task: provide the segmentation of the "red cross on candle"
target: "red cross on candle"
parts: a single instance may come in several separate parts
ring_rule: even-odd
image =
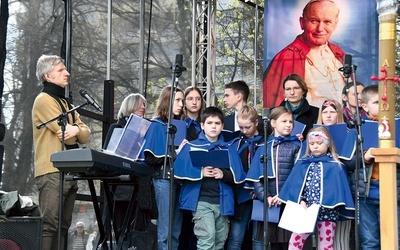
[[[373,81],[383,81],[384,85],[384,89],[383,92],[384,92],[381,98],[383,101],[387,101],[387,80],[391,80],[397,83],[400,80],[398,76],[390,77],[387,76],[387,71],[386,67],[382,67],[380,71],[382,72],[382,76],[378,77],[376,76],[372,76],[371,79]]]

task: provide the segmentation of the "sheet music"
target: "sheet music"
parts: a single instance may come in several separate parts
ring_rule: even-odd
[[[115,128],[113,131],[106,149],[106,151],[114,153],[121,139],[122,134],[124,129],[122,128]]]
[[[302,123],[295,120],[294,121],[294,125],[293,129],[291,133],[292,136],[296,136],[298,134],[303,134],[303,133],[305,129],[306,125]]]
[[[336,148],[337,153],[339,153],[340,154],[343,150],[343,144],[346,138],[348,132],[347,131],[347,124],[345,123],[340,123],[338,124],[327,125],[321,124],[314,124],[313,127],[323,126],[324,127],[329,131],[333,140],[334,144]]]
[[[211,166],[217,168],[225,168],[229,169],[230,167],[230,159],[228,150],[225,149],[213,150],[210,151],[199,148],[191,147],[191,149],[189,153],[193,166],[198,167]]]
[[[264,209],[264,205],[263,201],[257,200],[253,200],[253,207],[252,211],[251,220],[262,221],[264,220],[263,213]],[[279,222],[279,218],[281,206],[272,206],[268,208],[268,222],[274,223],[278,223]]]
[[[114,151],[109,151],[107,146],[107,151],[115,154],[122,157],[125,157],[132,160],[136,160],[143,144],[145,135],[151,123],[151,122],[143,118],[133,114],[131,114],[128,120],[126,125],[123,130],[116,147]],[[116,133],[119,133],[118,129]],[[113,131],[112,138],[114,135]],[[118,135],[115,136],[118,137]]]
[[[306,209],[300,204],[291,201],[287,201],[286,205],[278,226],[287,230],[297,233],[310,233],[314,231],[314,229],[320,205],[316,204],[312,204],[311,206]]]
[[[176,126],[177,130],[175,136],[174,142],[174,146],[175,146],[179,147],[183,140],[186,139],[187,130],[186,126],[186,122],[183,120],[172,119],[171,122],[171,124]]]

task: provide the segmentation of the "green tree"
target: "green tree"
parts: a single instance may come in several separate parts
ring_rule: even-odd
[[[221,89],[224,84],[240,79],[244,80],[249,84],[251,91],[251,95],[249,98],[249,104],[258,104],[261,109],[261,102],[254,101],[253,96],[255,90],[257,94],[256,100],[262,100],[262,60],[259,60],[262,56],[263,45],[262,38],[263,10],[262,12],[263,3],[261,3],[257,12],[254,6],[245,4],[244,2],[237,0],[233,1],[222,1],[217,3],[218,9],[216,14],[217,18],[217,56],[216,85]],[[256,58],[257,77],[256,82],[254,82],[254,58]],[[256,15],[258,15],[258,22],[256,27]],[[254,37],[258,34],[256,39]]]
[[[23,0],[13,3],[20,5],[16,8],[12,8],[12,22],[8,27],[6,72],[1,75],[6,77],[4,101],[4,118],[8,129],[4,142],[5,146],[3,190],[18,190],[23,194],[28,195],[35,192],[34,183],[31,111],[33,101],[42,88],[35,76],[36,59],[43,54],[60,54],[63,35],[64,15],[64,1],[29,1]],[[72,51],[70,87],[74,104],[80,104],[85,101],[77,94],[80,89],[86,89],[98,102],[102,103],[103,83],[106,79],[107,33],[107,3],[90,0],[72,2]],[[171,67],[178,53],[184,54],[187,67],[190,50],[191,38],[184,20],[189,20],[190,10],[179,2],[170,1],[166,2],[158,1],[153,3],[150,30],[146,30],[146,43],[150,44],[149,55],[146,59],[148,63],[147,97],[150,116],[160,89],[170,84],[171,78]],[[115,81],[115,112],[117,112],[123,98],[133,92],[138,92],[139,86],[138,76],[139,64],[139,3],[125,0],[113,3],[113,23],[111,51],[111,79]],[[92,136],[88,146],[95,149],[101,149],[102,126],[99,121],[83,117],[84,122],[92,128]],[[190,79],[190,74],[184,73],[181,78],[182,89],[190,84],[186,79]],[[150,5],[146,2],[145,24],[150,25]],[[93,110],[89,105],[85,109]]]

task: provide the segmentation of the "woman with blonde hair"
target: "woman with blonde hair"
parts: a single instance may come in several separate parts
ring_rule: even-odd
[[[323,102],[323,103],[320,109],[319,108],[319,113],[318,117],[317,124],[331,125],[335,124],[344,123],[343,114],[343,110],[341,104],[337,101],[332,99],[328,99]]]
[[[105,139],[103,148],[107,148],[113,132],[115,128],[124,128],[130,115],[134,114],[138,116],[143,117],[145,113],[146,109],[146,100],[144,96],[138,93],[133,93],[125,97],[125,98],[122,102],[117,117],[117,122],[110,125],[110,126]]]

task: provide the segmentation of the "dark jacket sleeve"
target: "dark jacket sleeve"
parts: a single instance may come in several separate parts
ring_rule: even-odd
[[[232,172],[228,169],[223,169],[221,168],[222,173],[223,171],[223,176],[222,181],[230,185],[235,185],[234,180]]]
[[[350,172],[354,172],[356,167],[357,160],[356,159],[356,154],[354,154],[352,158],[350,160],[340,159],[340,160],[344,165],[347,171]],[[361,158],[360,157],[359,163],[361,164]],[[359,165],[361,166],[363,165]]]
[[[352,159],[346,160],[348,159],[340,159],[340,160],[344,165],[347,172],[350,173],[354,172],[356,168],[356,167],[358,163],[360,168],[361,168],[365,165],[362,161],[363,158],[361,158],[361,151],[358,155],[357,152],[354,152],[354,153],[351,158]],[[365,154],[365,150],[363,153]],[[359,158],[356,157],[358,156]],[[357,148],[356,149],[357,151]]]
[[[163,166],[164,162],[164,157],[158,158],[160,157],[156,157],[151,153],[149,152],[145,152],[145,161],[147,165],[158,168],[162,166]]]
[[[262,182],[256,182],[253,184],[254,188],[254,193],[255,193],[258,200],[263,201],[264,199],[264,187]]]

